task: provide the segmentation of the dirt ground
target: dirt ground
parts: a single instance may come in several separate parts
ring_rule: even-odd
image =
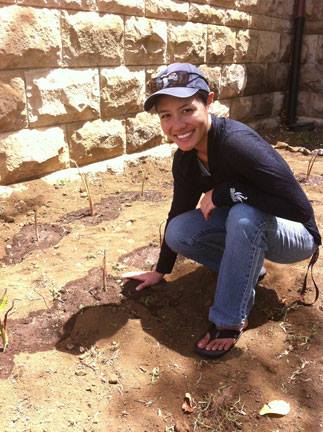
[[[26,189],[0,201],[1,213],[0,251],[1,283],[0,298],[7,289],[8,305],[0,311],[1,319],[14,300],[7,324],[9,344],[5,352],[0,353],[1,400],[0,409],[0,432],[65,432],[69,431],[104,432],[155,432],[214,431],[315,432],[323,429],[322,407],[321,366],[322,304],[319,300],[313,307],[290,306],[301,286],[307,262],[284,266],[266,262],[267,276],[258,286],[256,304],[251,314],[249,327],[232,351],[217,361],[203,360],[194,353],[193,344],[206,329],[208,307],[212,299],[217,274],[191,261],[180,257],[172,274],[167,276],[165,282],[138,295],[133,292],[134,284],[123,284],[122,273],[150,269],[157,259],[162,229],[168,210],[172,192],[171,159],[142,158],[136,163],[129,163],[123,174],[100,173],[87,176],[96,215],[90,216],[87,195],[80,177],[74,181],[58,181],[54,186],[40,179],[26,183]],[[318,157],[311,173],[312,181],[302,184],[314,206],[319,226],[323,232],[323,157]],[[304,177],[310,156],[279,150],[299,178]],[[292,408],[287,416],[260,416],[259,411],[264,404],[274,400],[285,400]],[[323,286],[323,253],[313,271],[318,285]],[[181,409],[186,395],[189,399],[189,414]],[[275,133],[268,133],[276,141]]]

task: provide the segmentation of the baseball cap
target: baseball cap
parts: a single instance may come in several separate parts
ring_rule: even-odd
[[[145,111],[150,111],[154,106],[159,95],[168,95],[181,98],[187,98],[192,96],[200,90],[210,93],[210,89],[207,80],[201,71],[194,65],[187,63],[173,63],[168,66],[159,72],[157,76],[153,78],[147,85],[151,88],[151,93],[145,101],[144,106]]]

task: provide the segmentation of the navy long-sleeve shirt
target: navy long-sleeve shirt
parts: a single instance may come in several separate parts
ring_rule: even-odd
[[[251,128],[237,121],[212,116],[212,122],[208,134],[207,149],[208,153],[209,175],[203,175],[197,155],[195,150],[185,152],[178,149],[174,156],[173,164],[174,190],[172,203],[166,225],[173,217],[195,208],[203,192],[213,189],[212,199],[216,207],[230,207],[239,202],[244,202],[269,214],[286,219],[302,223],[312,235],[317,245],[321,245],[321,238],[315,220],[312,206],[293,174],[287,163],[273,147]],[[159,273],[171,273],[177,255],[169,248],[164,239],[156,269]]]

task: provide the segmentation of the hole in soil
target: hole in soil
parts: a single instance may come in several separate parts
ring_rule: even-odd
[[[57,244],[63,237],[70,233],[70,230],[62,226],[51,224],[39,224],[37,232],[38,234],[38,241],[37,238],[34,224],[30,224],[22,227],[22,228],[12,239],[6,246],[6,256],[1,261],[8,265],[12,264],[16,264],[22,261],[25,256],[34,250],[39,249],[46,249]]]

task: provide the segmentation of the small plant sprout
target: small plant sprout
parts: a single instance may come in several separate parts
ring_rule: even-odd
[[[103,257],[103,264],[102,268],[103,278],[103,291],[106,292],[107,290],[107,286],[106,281],[107,277],[106,262],[106,250],[104,250]]]
[[[35,234],[36,240],[38,243],[40,239],[39,234],[38,219],[38,215],[37,208],[36,208],[32,211],[34,211],[34,220]]]
[[[307,170],[305,181],[308,181],[312,170],[317,157],[319,153],[318,151],[314,151],[310,159],[309,160]]]
[[[88,200],[89,202],[90,212],[91,216],[93,216],[95,215],[93,203],[89,187],[87,179],[87,175],[84,173],[82,173],[76,161],[72,159],[71,160],[71,161],[76,167],[81,178],[86,191]]]
[[[5,352],[8,346],[9,342],[9,338],[7,330],[7,321],[9,313],[13,310],[15,301],[13,300],[10,308],[5,312],[3,320],[3,322],[0,318],[0,334],[2,341],[2,347],[1,352]],[[0,310],[5,309],[8,304],[7,290],[6,288],[0,300]]]

